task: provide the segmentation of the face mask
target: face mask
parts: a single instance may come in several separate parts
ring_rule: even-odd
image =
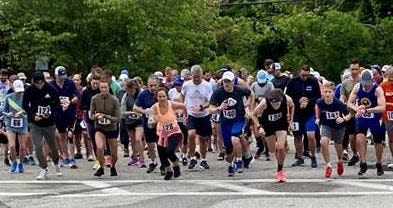
[[[261,83],[257,83],[260,87],[264,87],[267,83],[266,81],[266,83],[262,83],[261,85]]]

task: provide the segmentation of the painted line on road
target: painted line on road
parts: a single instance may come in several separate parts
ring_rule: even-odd
[[[128,192],[122,189],[114,187],[111,186],[113,185],[100,181],[84,181],[82,184],[92,187],[102,189],[101,191],[106,194],[130,194],[130,192]]]
[[[0,196],[29,196],[44,195],[48,194],[49,193],[39,192],[41,193],[23,192],[0,192]]]
[[[372,189],[383,191],[389,191],[393,192],[393,186],[386,185],[382,184],[378,184],[366,183],[359,181],[334,181],[335,184],[339,184],[344,185],[357,187],[361,188]]]
[[[259,189],[250,188],[245,186],[235,185],[231,183],[216,182],[205,181],[201,182],[195,182],[191,184],[196,184],[200,185],[209,186],[217,188],[220,188],[227,189],[238,192],[255,193],[255,194],[270,193],[270,191]]]
[[[211,183],[276,183],[276,179],[257,179],[223,180],[191,180],[183,179],[185,180],[175,180],[166,181],[162,180],[101,180],[101,182],[112,184],[113,183],[164,183],[162,184],[169,183],[167,184],[176,183],[206,183],[204,182]],[[41,184],[39,183],[46,184],[81,184],[91,182],[96,182],[99,180],[48,180],[44,181],[28,180],[0,180],[0,184]],[[335,182],[339,181],[350,182],[393,182],[393,179],[295,179],[287,178],[287,183],[314,183]]]
[[[301,197],[308,196],[357,196],[368,195],[366,196],[375,195],[379,196],[382,195],[393,195],[393,192],[381,191],[383,192],[295,192],[297,193],[291,192],[272,192],[264,193],[266,192],[261,193],[249,192],[161,192],[163,193],[157,192],[136,193],[122,194],[73,194],[65,195],[51,196],[49,197],[58,198],[72,198],[95,197],[102,197],[125,196],[303,196]]]

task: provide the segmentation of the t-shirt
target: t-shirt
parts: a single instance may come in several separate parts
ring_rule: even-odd
[[[184,97],[184,102],[187,110],[187,114],[191,115],[195,117],[204,117],[210,114],[209,113],[206,108],[205,110],[199,111],[195,111],[194,108],[199,108],[200,105],[204,105],[204,103],[209,101],[212,95],[213,91],[211,85],[207,81],[203,80],[202,81],[199,85],[195,85],[192,79],[184,83],[182,87],[182,91],[181,92]]]
[[[288,84],[290,80],[289,76],[283,75],[279,77],[275,77],[271,82],[273,83],[274,87],[274,88],[278,88],[284,91]]]
[[[244,120],[245,114],[245,108],[243,100],[244,95],[245,96],[250,96],[251,92],[249,89],[243,88],[236,86],[235,85],[232,92],[227,92],[224,88],[220,88],[214,92],[209,103],[216,106],[220,106],[225,100],[228,104],[228,108],[224,110],[222,110],[220,117],[221,118],[221,122],[229,122],[235,120],[240,119]]]
[[[344,124],[337,124],[335,120],[339,117],[343,117],[343,113],[345,115],[349,113],[349,112],[345,104],[340,101],[339,99],[335,98],[333,98],[333,102],[331,104],[327,104],[322,98],[317,101],[317,105],[319,108],[321,112],[320,117],[320,124],[334,128],[339,128],[344,127]]]
[[[347,99],[348,99],[353,88],[359,81],[356,81],[352,79],[347,79],[349,80],[344,80],[341,86],[340,91],[340,95],[344,95],[346,98]]]
[[[179,92],[175,87],[173,88],[168,91],[168,95],[170,100],[175,101],[175,100],[180,98],[181,94],[181,92]]]
[[[274,86],[272,82],[268,82],[264,85],[262,86],[260,85],[256,82],[254,82],[250,87],[251,91],[255,93],[255,97],[258,98],[267,98],[268,94],[274,89]]]
[[[156,101],[154,97],[154,93],[149,90],[150,89],[144,89],[146,90],[142,90],[137,97],[134,104],[135,105],[144,109],[150,108]],[[148,115],[142,114],[143,122],[144,127],[147,127]]]
[[[393,83],[387,82],[389,81],[385,81],[381,83],[380,87],[383,89],[386,102],[386,103],[393,103]],[[383,120],[384,122],[389,121],[393,122],[393,105],[389,105],[387,104],[386,106],[386,110],[383,114]]]
[[[50,83],[57,93],[61,103],[63,99],[67,99],[70,103],[74,97],[80,97],[79,91],[77,89],[73,81],[68,78],[64,80],[64,84],[61,88],[56,82],[56,80],[51,81]],[[76,105],[71,103],[70,104],[66,111],[63,111],[60,105],[55,109],[55,114],[57,117],[57,119],[63,119],[66,117],[70,119],[74,118],[76,114]]]

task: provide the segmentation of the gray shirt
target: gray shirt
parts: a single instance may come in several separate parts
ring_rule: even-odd
[[[252,92],[254,92],[256,100],[257,99],[262,97],[266,98],[269,94],[274,88],[274,86],[272,82],[268,81],[262,88],[257,82],[252,83],[251,87],[250,88]]]

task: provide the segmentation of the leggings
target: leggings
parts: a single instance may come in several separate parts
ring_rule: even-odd
[[[178,157],[176,156],[175,152],[178,146],[182,140],[182,135],[181,133],[177,133],[172,135],[168,138],[168,142],[167,147],[162,146],[158,145],[157,146],[159,157],[163,168],[164,167],[169,167],[170,165],[169,160],[174,163],[174,162],[178,161]]]

